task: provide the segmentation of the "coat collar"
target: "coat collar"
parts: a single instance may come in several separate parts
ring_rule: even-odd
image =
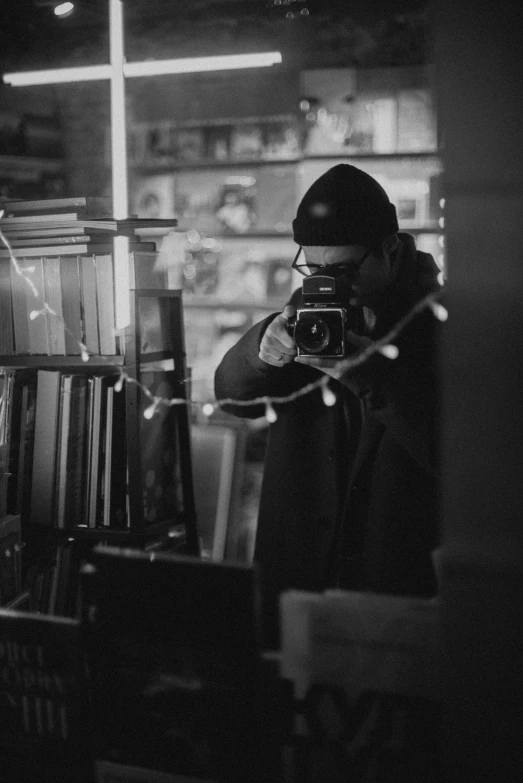
[[[389,331],[397,322],[401,318],[409,312],[416,303],[431,293],[439,290],[440,286],[437,279],[439,270],[432,256],[416,250],[414,239],[410,234],[398,233],[399,245],[392,255],[392,276],[385,297],[385,305],[376,315],[376,321],[372,334],[373,339],[378,339]]]

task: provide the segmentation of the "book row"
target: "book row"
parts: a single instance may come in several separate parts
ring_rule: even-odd
[[[0,483],[0,515],[20,512],[23,526],[78,530],[82,528],[124,530],[131,526],[127,440],[129,423],[126,418],[126,392],[114,390],[118,375],[92,375],[54,370],[0,369],[0,393],[3,433],[2,462],[4,466],[4,478]],[[131,478],[142,485],[140,505],[133,513],[147,524],[177,519],[182,505],[182,483],[175,409],[166,405],[158,405],[153,416],[142,415],[154,397],[169,399],[173,396],[172,372],[160,370],[141,372],[140,380],[151,396],[140,390],[135,446],[140,456],[140,474]]]
[[[117,355],[123,352],[123,341],[115,326],[115,287],[113,254],[90,255],[75,255],[44,256],[19,259],[16,267],[9,258],[0,258],[0,357],[16,354],[39,355],[81,355],[83,344],[89,353],[96,355]],[[131,272],[139,265],[152,269],[157,256],[154,252],[130,253]]]
[[[0,373],[4,409],[8,472],[3,511],[21,514],[23,526],[42,525],[59,528],[110,526],[125,527],[128,521],[126,464],[125,395],[114,393],[115,376],[88,376],[84,374],[69,374],[53,370],[5,370]]]

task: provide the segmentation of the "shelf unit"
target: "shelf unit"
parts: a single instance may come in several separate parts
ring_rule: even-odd
[[[5,379],[10,372],[31,371],[34,377],[30,382],[36,385],[36,417],[38,413],[38,372],[44,370],[67,375],[105,378],[109,387],[122,378],[121,427],[111,431],[119,455],[117,462],[113,445],[111,483],[114,479],[114,469],[124,472],[127,496],[125,521],[101,517],[99,493],[107,494],[100,470],[96,479],[96,520],[74,524],[68,516],[63,527],[58,527],[58,505],[59,457],[55,456],[53,479],[53,523],[38,524],[39,498],[32,497],[30,511],[22,516],[23,562],[25,575],[41,561],[45,567],[59,557],[58,549],[73,543],[83,558],[94,544],[104,542],[109,544],[155,550],[161,549],[199,555],[199,541],[196,522],[190,443],[190,425],[182,298],[182,291],[157,288],[135,288],[130,291],[130,324],[121,333],[122,355],[107,356],[92,355],[86,363],[78,356],[10,355],[0,356],[0,372]],[[3,383],[4,415],[8,407],[10,420],[4,419],[4,431],[17,420],[16,427],[10,429],[6,460],[14,469],[9,480],[18,481],[20,465],[17,449],[8,449],[21,434],[20,411],[16,417],[14,411],[21,400],[7,397],[7,384]],[[100,442],[104,441],[109,419],[104,419],[103,406],[100,415]],[[152,417],[144,417],[144,411],[157,396],[167,402],[158,402]],[[60,449],[60,427],[65,425],[60,411],[53,434]],[[6,513],[19,514],[21,509],[8,505],[14,503],[12,494],[6,505]],[[155,344],[148,348],[143,334],[155,332]],[[135,269],[131,280],[151,279]],[[122,455],[117,434],[124,435],[125,447]],[[29,468],[34,472],[38,467],[34,454]],[[138,264],[137,254],[130,254],[130,263]],[[179,405],[166,404],[172,398],[179,400]],[[87,489],[83,488],[83,503],[89,495]],[[115,400],[118,393],[113,390],[110,396]],[[56,405],[64,404],[62,395]],[[22,578],[23,590],[29,589]]]

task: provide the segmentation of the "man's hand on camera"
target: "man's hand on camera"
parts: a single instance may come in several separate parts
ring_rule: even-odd
[[[298,356],[293,360],[299,363],[314,367],[336,379],[340,379],[340,373],[339,366],[343,359],[333,359],[309,356]],[[347,331],[345,336],[349,349],[348,355],[352,356],[356,356],[366,350],[373,342],[370,338],[358,335],[351,331]]]
[[[287,330],[287,325],[289,318],[295,315],[296,310],[292,305],[287,305],[282,313],[274,318],[267,328],[260,343],[259,358],[268,364],[275,367],[281,367],[293,361],[297,353],[295,343],[293,339],[289,334]]]

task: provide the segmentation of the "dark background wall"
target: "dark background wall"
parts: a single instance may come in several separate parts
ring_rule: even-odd
[[[453,781],[519,781],[522,772],[523,618],[523,396],[522,392],[523,320],[522,312],[523,270],[523,131],[521,121],[523,106],[523,75],[519,42],[521,37],[520,4],[441,0],[433,3],[438,116],[443,132],[444,187],[449,275],[446,295],[450,313],[441,350],[444,414],[442,437],[444,545],[441,558],[443,610],[445,625],[446,718],[445,723],[449,778]]]

